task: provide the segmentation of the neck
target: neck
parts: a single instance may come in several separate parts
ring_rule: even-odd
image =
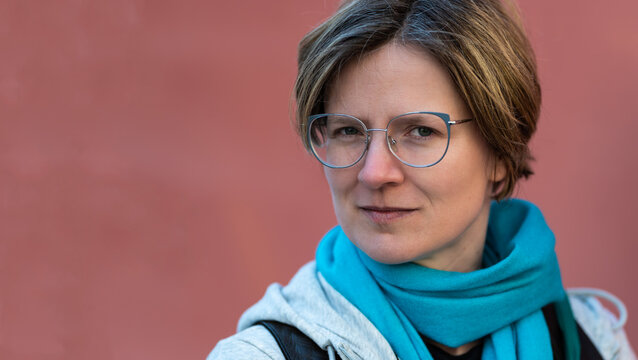
[[[490,209],[490,201],[486,200],[481,211],[473,221],[471,226],[467,228],[445,247],[440,249],[424,258],[413,261],[422,266],[432,269],[447,271],[466,273],[474,271],[481,268],[486,238]]]
[[[466,353],[479,344],[480,344],[481,340],[479,339],[455,348],[449,347],[440,343],[433,341],[428,339],[428,342],[433,345],[452,355],[458,356]]]

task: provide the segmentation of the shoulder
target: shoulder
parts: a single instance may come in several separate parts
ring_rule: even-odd
[[[266,328],[254,324],[261,320],[272,320],[293,326],[325,351],[335,351],[342,358],[374,360],[394,358],[394,353],[389,343],[370,321],[352,304],[327,282],[317,270],[314,262],[310,262],[301,268],[286,287],[276,284],[270,285],[263,298],[243,313],[238,324],[238,333],[219,342],[206,360],[252,359],[259,360],[285,360],[276,340]]]
[[[262,326],[258,325],[249,327],[228,338],[219,341],[206,360],[284,360],[283,355],[277,343],[270,333]]]
[[[263,298],[244,312],[239,321],[236,334],[219,341],[207,358],[207,360],[233,360],[237,359],[274,360],[285,360],[278,344],[269,331],[261,325],[253,325],[258,321],[268,319],[293,324],[299,321],[303,322],[290,300],[297,299],[300,294],[317,293],[309,288],[316,287],[317,282],[312,278],[315,270],[313,261],[302,267],[286,287],[276,283],[271,284],[266,291]]]
[[[571,289],[567,290],[574,317],[585,333],[596,347],[604,359],[637,359],[627,339],[623,326],[627,318],[627,314],[625,306],[619,299],[607,292],[601,290],[581,288],[582,289]],[[605,299],[615,306],[619,314],[618,318],[601,304],[599,298]]]

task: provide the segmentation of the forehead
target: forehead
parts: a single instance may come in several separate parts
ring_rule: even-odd
[[[335,77],[328,90],[326,113],[346,113],[363,119],[390,118],[399,114],[414,111],[433,111],[450,113],[463,112],[465,107],[447,71],[434,56],[423,50],[391,42],[376,50],[349,62]]]

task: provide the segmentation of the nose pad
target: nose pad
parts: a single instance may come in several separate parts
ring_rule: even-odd
[[[369,134],[365,158],[362,159],[362,166],[358,175],[358,180],[363,183],[372,188],[377,188],[381,187],[385,184],[392,183],[399,183],[403,181],[403,174],[400,161],[395,156],[389,148],[389,144],[393,139],[388,138],[386,134],[378,134],[384,138],[374,140],[372,134]],[[385,129],[371,129],[374,131],[385,132]]]
[[[391,148],[397,144],[397,141],[393,138],[389,136],[386,129],[369,129],[366,141],[366,156],[363,158],[367,157],[370,151],[370,147],[372,143],[372,134],[370,133],[375,131],[380,132],[384,132],[385,134],[380,134],[377,136],[383,136],[384,145],[379,145],[383,148],[385,148],[392,157],[397,160],[396,156]]]
[[[377,145],[388,150],[389,150],[387,133],[385,129],[368,129],[366,144],[366,154],[363,160],[365,161],[368,158],[371,151],[372,144],[375,142],[382,141],[383,144]],[[373,141],[373,132],[383,132],[384,134],[377,135],[377,137],[383,137],[383,139],[378,139],[377,141]],[[383,151],[383,149],[375,149],[374,152]]]

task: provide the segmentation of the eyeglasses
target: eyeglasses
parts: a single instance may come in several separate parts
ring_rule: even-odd
[[[307,135],[311,151],[318,160],[324,165],[331,168],[346,168],[355,165],[364,157],[369,145],[372,131],[378,131],[385,132],[387,144],[391,153],[404,164],[412,167],[421,168],[433,166],[442,160],[448,150],[450,138],[450,126],[467,122],[473,119],[467,119],[451,121],[449,115],[444,113],[424,112],[411,112],[399,115],[390,120],[385,129],[368,129],[362,121],[353,116],[342,114],[321,114],[313,115],[308,118],[309,123]]]

